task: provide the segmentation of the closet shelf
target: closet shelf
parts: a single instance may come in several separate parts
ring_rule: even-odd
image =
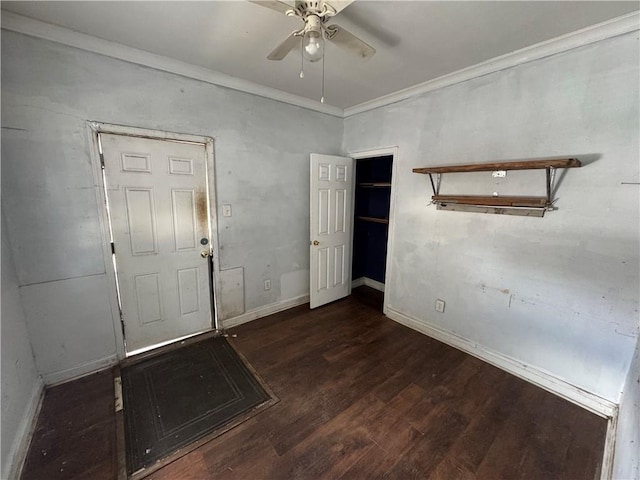
[[[540,159],[516,161],[486,163],[482,164],[468,164],[414,168],[412,172],[416,173],[425,174],[463,172],[474,172],[507,170],[524,170],[537,169],[560,168],[572,168],[581,166],[581,162],[575,158],[552,158],[548,159]]]
[[[389,182],[366,182],[362,183],[359,183],[359,186],[366,188],[386,188],[391,187],[391,183]]]
[[[390,223],[389,222],[388,218],[369,217],[367,216],[357,216],[356,218],[363,221],[377,223],[386,224]]]

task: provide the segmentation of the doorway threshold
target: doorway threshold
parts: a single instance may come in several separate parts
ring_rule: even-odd
[[[129,360],[133,360],[133,357],[138,357],[143,354],[151,352],[160,349],[163,347],[172,346],[175,344],[175,347],[181,346],[185,344],[185,340],[192,339],[197,336],[206,336],[219,334],[219,332],[214,329],[208,329],[180,337],[155,344],[137,349],[126,353],[126,357],[125,361]],[[145,355],[146,358],[149,355]],[[200,338],[196,340],[202,339]]]

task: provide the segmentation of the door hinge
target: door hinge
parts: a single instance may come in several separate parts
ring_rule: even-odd
[[[115,246],[114,242],[111,242],[110,247],[111,245],[111,251],[114,256],[115,254]]]
[[[101,153],[99,153],[100,163],[102,169],[106,168],[105,167],[104,155],[101,151]]]

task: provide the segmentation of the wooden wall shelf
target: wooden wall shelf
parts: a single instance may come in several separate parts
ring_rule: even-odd
[[[542,159],[517,161],[499,162],[479,164],[467,164],[443,166],[418,168],[414,168],[412,172],[424,174],[463,172],[474,172],[507,170],[524,170],[537,169],[560,168],[572,168],[581,166],[581,162],[575,158],[552,158],[550,159]]]
[[[493,206],[545,208],[547,204],[547,198],[543,196],[486,196],[464,195],[434,195],[432,198],[433,201],[438,203],[461,204],[470,205]]]
[[[417,168],[412,169],[414,173],[425,174],[429,175],[433,192],[432,201],[440,209],[460,211],[535,216],[542,217],[546,209],[551,209],[553,201],[551,197],[552,191],[553,174],[556,168],[573,168],[583,166],[578,158],[548,158],[546,159],[538,159],[477,164],[466,164]],[[444,173],[458,173],[521,170],[533,170],[536,169],[546,169],[546,196],[490,196],[468,195],[439,195],[440,175]],[[434,182],[432,174],[438,175],[438,181]]]

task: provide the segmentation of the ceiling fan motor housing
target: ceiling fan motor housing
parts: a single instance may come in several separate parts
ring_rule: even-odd
[[[323,1],[313,0],[296,0],[295,7],[299,14],[306,20],[308,17],[313,15],[318,17],[322,23],[324,21],[329,17],[336,15],[336,10],[329,4]]]
[[[315,0],[296,0],[295,4],[297,9],[302,13],[320,13],[322,10],[322,6],[324,2]]]
[[[312,31],[320,33],[321,31],[322,19],[321,21],[320,17],[314,14],[308,14],[305,19],[305,32],[309,32]]]

